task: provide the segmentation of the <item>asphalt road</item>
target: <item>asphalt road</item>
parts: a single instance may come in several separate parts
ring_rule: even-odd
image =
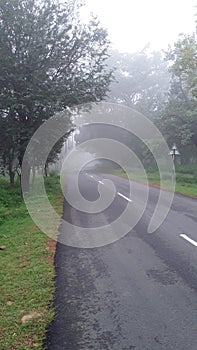
[[[197,300],[196,296],[197,286],[197,224],[197,200],[179,195],[175,195],[171,209],[165,221],[155,233],[151,234],[147,233],[148,224],[158,198],[159,190],[151,187],[146,209],[142,217],[135,227],[124,238],[103,247],[88,249],[71,247],[58,243],[55,257],[56,279],[56,290],[54,300],[56,315],[47,332],[46,344],[48,350],[152,350],[164,349],[169,350],[197,350]],[[123,212],[130,198],[135,206],[136,197],[129,196],[129,182],[125,179],[110,175],[83,173],[80,177],[79,185],[81,192],[88,200],[92,201],[98,198],[98,181],[104,187],[103,179],[107,177],[113,180],[117,193],[111,206],[103,212],[98,214],[86,214],[73,208],[65,201],[63,217],[69,222],[82,227],[94,227],[111,222]],[[131,183],[139,192],[143,190],[143,184]]]

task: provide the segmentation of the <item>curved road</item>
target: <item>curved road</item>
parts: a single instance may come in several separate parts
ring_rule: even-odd
[[[197,300],[196,296],[197,286],[197,224],[197,200],[179,195],[175,195],[171,210],[161,227],[153,234],[147,234],[147,228],[159,194],[159,190],[151,187],[145,212],[136,226],[123,238],[112,244],[100,248],[86,249],[69,247],[58,243],[55,257],[56,277],[56,290],[54,300],[56,315],[47,332],[46,345],[47,350],[106,350],[197,350]],[[80,191],[90,202],[98,198],[98,184],[105,186],[103,179],[109,178],[115,183],[117,193],[114,200],[110,207],[100,214],[86,214],[73,208],[65,201],[63,217],[68,221],[82,227],[93,227],[112,222],[125,208],[129,199],[135,203],[136,198],[129,197],[129,180],[111,175],[84,173],[80,175],[79,183]],[[143,185],[132,183],[139,192],[143,191]],[[66,181],[72,192],[72,177]]]

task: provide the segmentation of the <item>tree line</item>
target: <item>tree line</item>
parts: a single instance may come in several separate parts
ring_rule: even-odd
[[[111,102],[122,103],[141,112],[156,123],[170,146],[175,142],[180,150],[182,163],[197,161],[197,40],[195,35],[181,35],[173,47],[169,47],[167,52],[151,52],[148,47],[137,53],[121,53],[116,50],[109,50],[109,42],[106,30],[102,28],[96,17],[91,17],[88,24],[83,24],[80,19],[80,10],[83,5],[79,0],[67,0],[63,2],[56,0],[0,0],[0,166],[1,172],[9,174],[11,184],[13,185],[16,173],[20,171],[25,150],[30,139],[41,124],[55,114],[66,108],[88,102],[98,102],[104,99]],[[72,120],[68,120],[68,125],[64,136],[55,146],[49,155],[48,162],[53,162],[57,157],[66,138],[73,127]],[[135,138],[128,137],[127,144],[135,148],[136,153],[146,160],[148,157],[147,153]],[[26,171],[30,176],[30,167],[26,163]]]
[[[111,52],[110,65],[116,67],[115,76],[115,80],[111,83],[110,88],[109,101],[121,103],[135,109],[143,114],[154,122],[160,130],[168,143],[170,148],[175,142],[181,153],[180,160],[182,164],[193,162],[197,164],[197,38],[195,34],[187,35],[181,34],[173,46],[168,48],[167,52],[150,52],[148,46],[140,52],[134,53],[121,53],[117,51]],[[130,135],[127,142],[141,159],[145,163],[153,162],[153,159],[142,144],[134,137]]]
[[[116,50],[111,50],[108,64],[110,68],[115,67],[114,78],[110,85],[107,101],[122,104],[134,109],[140,112],[153,121],[160,130],[167,142],[170,149],[175,142],[181,154],[179,158],[182,164],[197,162],[197,41],[196,37],[193,33],[192,35],[180,35],[176,43],[165,52],[151,52],[149,47],[145,47],[142,51],[133,53],[121,53]],[[77,143],[83,142],[86,139],[93,137],[111,137],[123,142],[135,152],[145,166],[149,166],[156,165],[151,153],[142,141],[129,132],[125,132],[119,131],[115,128],[96,126],[86,127],[82,129],[80,134],[76,136]],[[159,145],[159,141],[153,146],[158,149]]]

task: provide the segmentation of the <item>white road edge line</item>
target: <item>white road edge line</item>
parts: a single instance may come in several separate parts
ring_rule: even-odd
[[[130,202],[131,202],[133,201],[129,198],[125,196],[119,192],[117,192],[117,194],[126,200]]]
[[[180,238],[181,237],[189,242],[196,247],[197,247],[197,242],[190,238],[185,234],[180,234]]]
[[[101,181],[97,181],[100,183],[104,185],[105,184]]]

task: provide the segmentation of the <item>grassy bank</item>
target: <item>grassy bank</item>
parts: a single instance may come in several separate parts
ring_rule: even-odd
[[[7,180],[0,178],[0,246],[3,248],[0,252],[0,264],[1,268],[0,275],[1,282],[0,309],[0,349],[6,350],[29,349],[41,349],[46,327],[53,317],[53,311],[50,307],[54,289],[53,282],[54,273],[53,262],[53,255],[55,244],[44,234],[39,229],[31,219],[21,198],[20,193],[20,189],[18,184],[11,189]],[[56,209],[61,213],[62,200],[58,177],[51,177],[46,180],[46,189],[51,202]]]
[[[197,197],[197,166],[177,166],[176,171],[176,192],[181,193],[185,195],[190,195],[196,197]],[[153,169],[150,168],[146,170],[146,174],[150,185],[160,185],[160,177],[159,173],[156,169],[152,168]],[[129,178],[130,178],[137,181],[142,181],[142,182],[146,180],[141,173],[140,173],[136,171],[133,171],[128,173]],[[166,188],[170,188],[170,184],[171,180],[169,174],[164,174],[165,186]],[[118,170],[112,170],[111,173],[121,176],[126,176],[122,170],[120,169],[116,169]]]

